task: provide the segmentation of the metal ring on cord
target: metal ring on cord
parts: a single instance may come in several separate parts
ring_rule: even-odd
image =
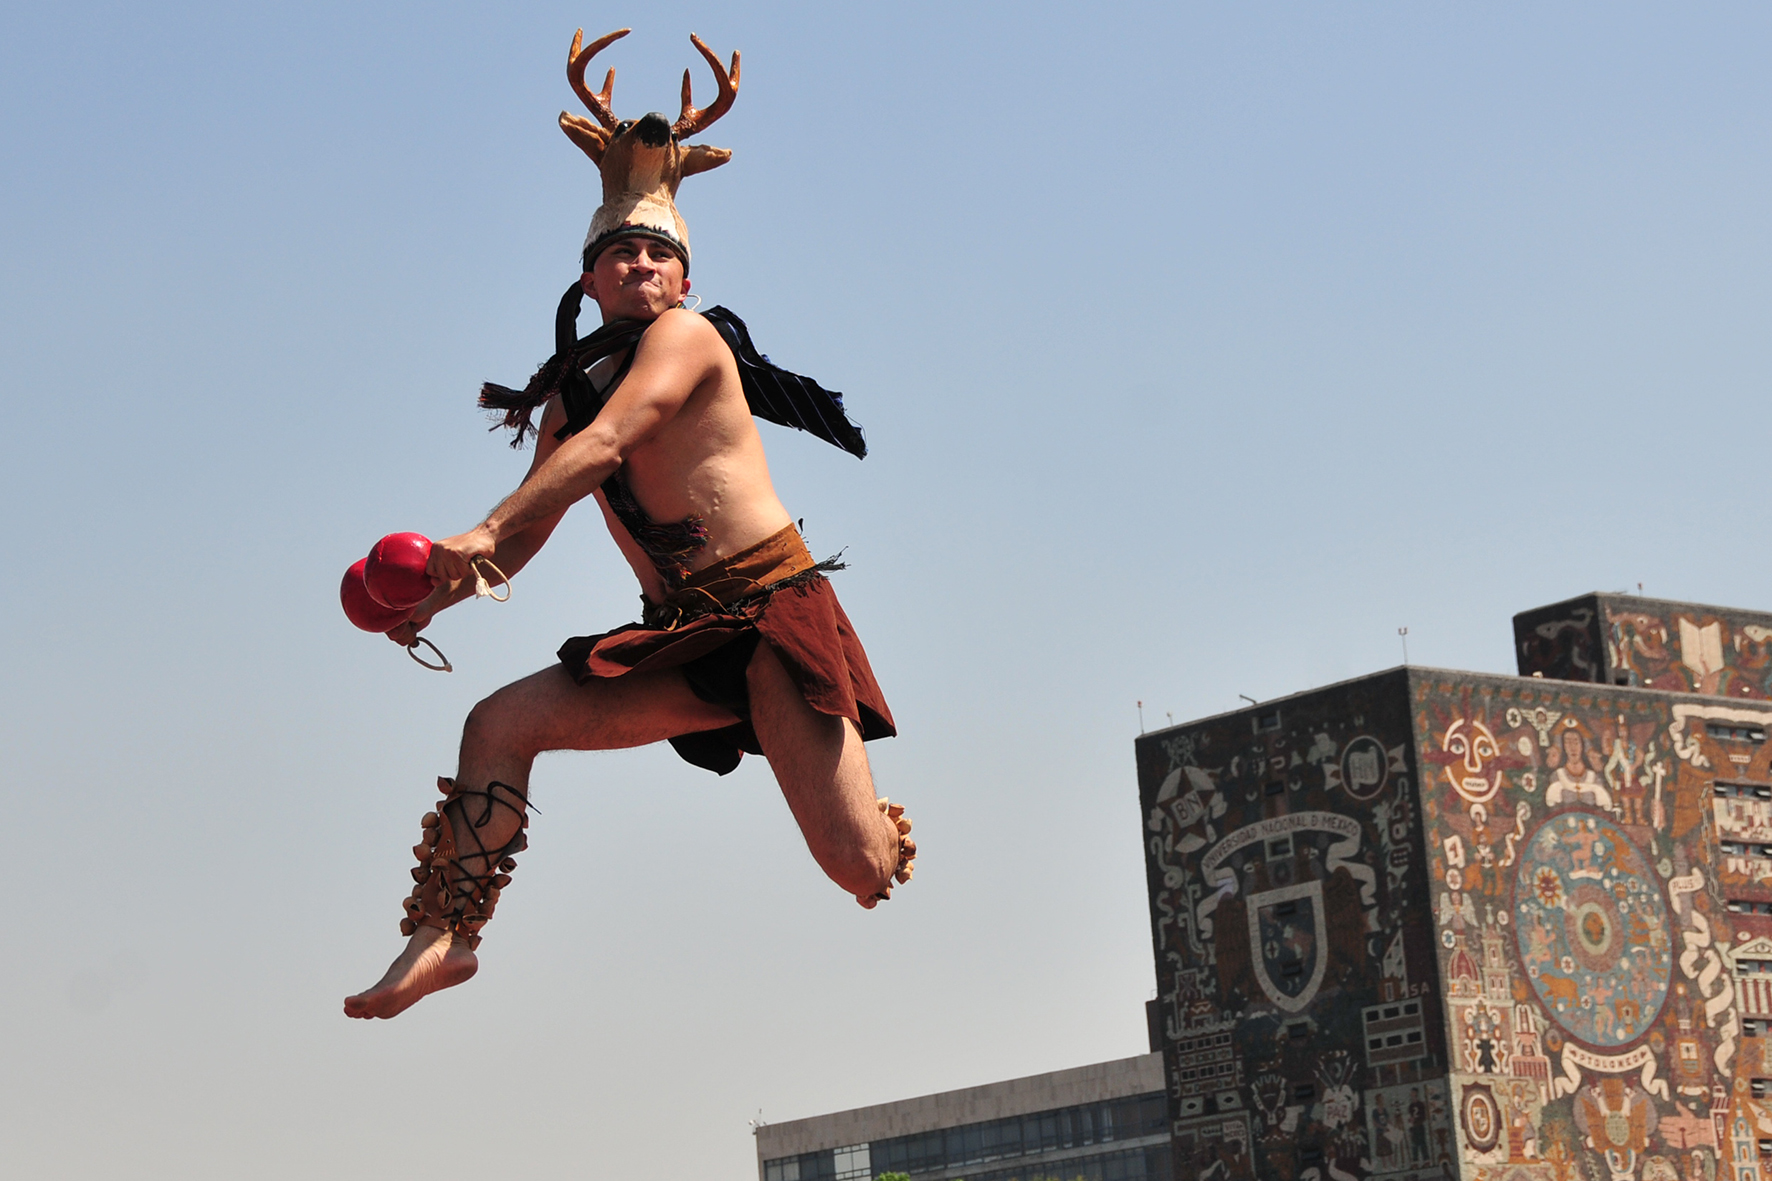
[[[410,657],[422,666],[433,671],[452,672],[453,667],[449,660],[434,643],[424,636],[417,636],[411,644],[407,645],[407,650]],[[420,656],[417,650],[420,643],[430,648],[440,662],[439,664],[431,664]]]

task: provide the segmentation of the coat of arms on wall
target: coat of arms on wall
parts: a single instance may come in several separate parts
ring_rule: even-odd
[[[1328,958],[1327,937],[1321,880],[1312,880],[1251,894],[1246,909],[1254,971],[1261,989],[1276,1006],[1289,1013],[1304,1009],[1315,996],[1324,979]]]

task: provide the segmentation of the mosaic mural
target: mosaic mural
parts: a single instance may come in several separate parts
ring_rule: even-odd
[[[1569,1033],[1590,1044],[1613,1047],[1637,1041],[1662,1008],[1668,990],[1673,957],[1668,937],[1668,908],[1644,853],[1607,815],[1573,807],[1551,816],[1523,843],[1514,882],[1514,936],[1521,963],[1537,999]],[[1479,1066],[1493,1070],[1495,1054],[1487,1050]]]
[[[1522,675],[1754,700],[1772,699],[1772,614],[1607,594],[1596,594],[1523,613],[1514,618],[1516,650]]]
[[[1761,1181],[1729,1170],[1728,1126],[1743,1030],[1729,963],[1732,926],[1714,808],[1714,767],[1695,763],[1714,736],[1698,738],[1677,711],[1727,707],[1683,705],[1663,694],[1423,671],[1414,685],[1417,742],[1425,765],[1422,800],[1435,891],[1445,1015],[1454,1042],[1448,1078],[1463,1176],[1483,1181],[1714,1181],[1720,1168],[1735,1181]]]
[[[1430,928],[1418,920],[1428,907],[1404,676],[1399,673],[1354,690],[1290,700],[1282,710],[1253,712],[1168,733],[1140,746],[1166,1055],[1174,1107],[1176,1176],[1336,1181],[1365,1177],[1420,1181],[1445,1176],[1454,1148],[1443,1030],[1428,1018],[1435,952]]]
[[[1772,708],[1607,685],[1404,669],[1148,736],[1137,745],[1165,1052],[1173,1108],[1177,1176],[1312,1181],[1457,1177],[1480,1181],[1772,1181]],[[1734,629],[1722,640],[1730,653],[1753,655]],[[1638,650],[1637,676],[1661,677]]]

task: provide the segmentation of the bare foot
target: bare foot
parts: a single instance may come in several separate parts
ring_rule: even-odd
[[[911,879],[917,846],[909,837],[912,826],[901,805],[890,804],[886,798],[876,800],[883,824],[897,853],[897,864],[878,893],[856,895],[858,903],[868,909],[873,909],[881,901],[890,899],[894,883],[902,884]]]
[[[355,1018],[393,1018],[428,994],[465,982],[477,971],[477,959],[465,940],[433,927],[420,926],[409,939],[407,946],[379,981],[367,991],[347,998],[344,1003],[345,1015]]]

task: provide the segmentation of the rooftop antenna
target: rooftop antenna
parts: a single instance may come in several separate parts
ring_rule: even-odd
[[[1398,627],[1397,631],[1401,641],[1403,653],[1403,662],[1406,667],[1409,663],[1407,645],[1407,638],[1408,630],[1407,626]]]
[[[1141,736],[1146,732],[1142,712],[1142,700],[1138,700],[1136,703],[1138,711],[1140,730]]]
[[[1643,595],[1643,584],[1640,580],[1637,584],[1637,587],[1639,596]]]
[[[762,1117],[762,1109],[759,1109],[756,1117],[748,1121],[753,1130],[753,1134],[762,1127],[767,1126],[767,1122]]]
[[[1239,693],[1238,696],[1253,705],[1259,704],[1256,699],[1247,695]]]
[[[1173,713],[1169,711],[1166,711],[1166,716],[1168,720],[1170,727],[1174,727]]]

